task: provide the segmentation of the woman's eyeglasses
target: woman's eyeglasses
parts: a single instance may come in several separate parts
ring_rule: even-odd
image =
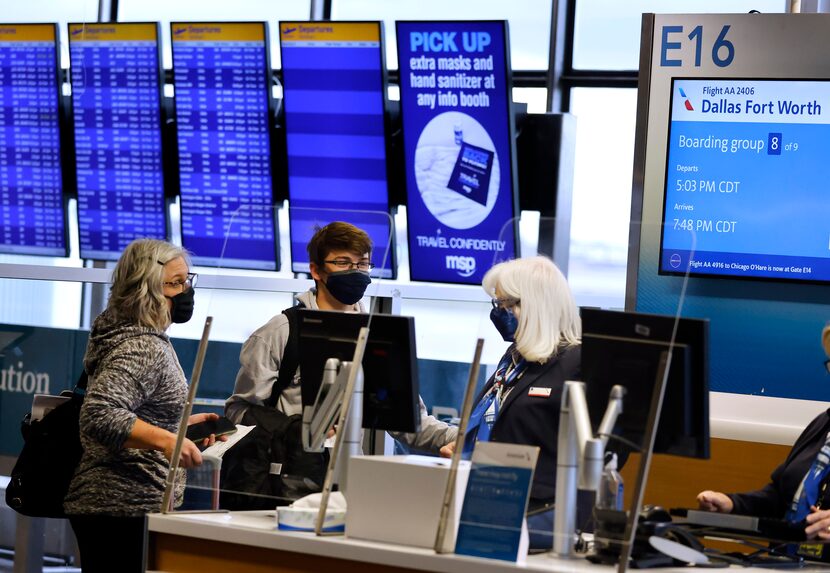
[[[188,273],[185,280],[180,280],[165,282],[161,283],[165,286],[178,289],[185,290],[185,288],[193,288],[196,286],[198,278],[198,273]]]
[[[356,262],[346,259],[337,259],[333,260],[326,260],[324,263],[330,264],[341,270],[347,270],[356,269],[360,271],[367,272],[376,267],[373,263],[365,261]]]
[[[521,300],[509,297],[505,297],[503,298],[495,298],[491,299],[491,304],[493,308],[503,308],[508,309],[519,305]]]

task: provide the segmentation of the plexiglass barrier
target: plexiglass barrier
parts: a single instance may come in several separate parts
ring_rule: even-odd
[[[362,301],[370,331],[374,322],[371,311],[379,309],[414,318],[419,391],[432,415],[432,406],[442,406],[446,418],[457,421],[477,337],[485,339],[481,373],[476,382],[476,405],[482,400],[482,390],[510,346],[490,320],[492,292],[479,288],[383,280],[375,273]],[[171,327],[170,334],[185,373],[190,377],[205,317],[213,316],[214,322],[194,411],[224,412],[225,402],[232,396],[240,367],[240,348],[252,334],[295,303],[295,299],[314,284],[311,279],[301,285],[288,270],[277,273],[195,265],[191,270],[199,273],[202,289],[197,282],[196,310],[190,322]],[[57,343],[45,342],[42,336],[54,336],[48,329],[8,326],[2,328],[8,335],[0,356],[3,376],[0,397],[3,431],[17,438],[9,441],[8,455],[15,455],[19,448],[19,421],[30,406],[28,391],[40,374],[49,374],[49,393],[60,392],[57,372],[63,371],[63,388],[73,385],[87,339],[74,338],[61,355],[77,355],[72,364],[45,366],[47,360],[34,349],[55,348]],[[254,498],[274,525],[274,508],[292,502],[300,487],[308,485],[303,474],[293,481],[292,495],[275,494],[270,485],[259,494],[226,487],[222,481],[223,462],[209,458],[200,468],[188,471],[186,491],[179,509],[208,509],[223,506],[223,497]],[[517,393],[518,385],[501,397],[506,402],[502,423],[510,419],[511,410],[521,412],[521,399],[531,401],[527,415],[519,414],[520,419],[532,419],[533,410],[561,400],[561,390],[552,389],[548,396],[544,385],[533,383]],[[550,493],[537,493],[534,484],[552,480],[551,459],[555,459],[557,446],[540,439],[540,456],[530,488],[531,509],[544,509]],[[663,313],[672,317],[681,314],[689,261],[680,260],[676,277],[670,277],[674,295]],[[416,434],[386,448],[385,452],[419,452]],[[375,240],[370,261],[376,265],[391,258],[388,246]],[[235,240],[242,241],[245,233],[233,234],[238,222],[231,221],[224,253]],[[3,279],[2,287],[18,290],[29,281]],[[531,534],[550,534],[550,527],[530,521]],[[550,435],[558,433],[557,418],[546,419],[545,431]],[[271,461],[267,471],[258,470],[266,482],[284,474],[272,472]],[[268,350],[263,353],[273,374],[280,369]],[[256,464],[255,453],[241,456],[241,464]],[[375,435],[376,449],[382,452],[386,437]],[[229,276],[234,279],[232,288],[219,288]],[[577,529],[590,529],[590,523],[578,519]],[[344,339],[353,350],[357,333]],[[435,455],[437,443],[428,443],[427,452]],[[496,425],[495,441],[509,441],[509,437],[500,436]],[[523,258],[530,259],[536,252],[525,249]],[[623,443],[611,438],[609,449]],[[255,398],[262,401],[267,397],[267,389]],[[246,291],[241,280],[250,281],[251,289]],[[436,491],[433,499],[440,504],[441,492]],[[348,219],[351,214],[342,212],[339,218]],[[519,302],[519,314],[528,310]],[[647,232],[661,234],[658,227]],[[635,486],[629,481],[627,487],[630,492]],[[592,411],[593,424],[599,423]]]
[[[304,405],[311,406],[318,392],[342,392],[350,371],[343,363],[351,362],[361,325],[371,328],[383,277],[391,276],[393,220],[386,212],[291,209],[295,227],[291,229],[292,264],[283,262],[282,268],[312,276],[327,285],[318,290],[313,279],[303,283],[299,292],[266,293],[237,289],[233,293],[211,290],[201,297],[190,329],[198,329],[209,315],[218,331],[227,332],[223,322],[233,323],[234,337],[245,342],[235,355],[213,353],[213,336],[207,351],[207,358],[221,361],[219,368],[226,372],[224,396],[199,391],[195,411],[206,408],[226,415],[240,428],[223,443],[208,449],[203,466],[189,470],[182,509],[267,510],[272,521],[275,507],[283,507],[304,496],[321,491],[332,455],[330,447],[347,432],[333,432],[340,419],[334,410],[303,420]],[[230,215],[215,273],[241,274],[223,265],[249,266],[258,253],[251,239],[258,216],[243,208]],[[398,323],[379,327],[377,339],[369,342],[367,383],[373,384],[381,368],[391,372],[418,358],[395,344],[406,344],[407,325]],[[350,440],[340,451],[336,482],[345,484],[348,454],[362,453],[362,418],[363,400],[355,400]],[[306,246],[317,230],[333,221],[354,221],[362,231],[351,227],[329,228],[326,243],[331,245],[325,253],[311,252],[312,265],[297,266],[297,261],[310,261]],[[378,393],[399,394],[407,389],[393,385],[385,388],[367,388],[367,400],[392,400]],[[305,312],[329,310],[305,320]],[[343,406],[346,401],[329,399],[329,405]],[[327,358],[338,359],[339,363],[327,364]],[[289,284],[296,289],[299,282],[292,279]],[[303,444],[317,451],[304,452]],[[388,357],[378,357],[385,351],[391,351]],[[305,310],[294,313],[299,304]]]
[[[515,368],[517,362],[524,361],[526,370],[516,380],[504,382],[499,400],[503,408],[496,418],[494,441],[510,441],[511,433],[524,424],[532,425],[541,413],[544,421],[541,427],[534,429],[540,433],[534,445],[539,448],[534,477],[527,482],[529,509],[532,515],[528,523],[534,547],[553,545],[554,512],[548,511],[555,500],[559,443],[550,437],[557,436],[564,382],[571,378],[580,379],[587,373],[608,385],[608,369],[580,366],[573,373],[560,371],[556,365],[569,363],[569,356],[582,349],[582,345],[571,343],[560,337],[556,353],[546,360],[533,353],[540,351],[531,345],[523,349],[530,354],[530,360],[523,357],[516,344],[503,340],[503,333],[498,330],[490,316],[493,307],[488,298],[502,299],[497,304],[521,317],[524,312],[527,318],[518,320],[524,330],[515,332],[516,339],[527,342],[528,334],[534,328],[543,330],[546,336],[558,329],[550,326],[554,316],[560,332],[566,329],[561,306],[567,303],[565,278],[555,274],[553,284],[545,279],[546,264],[533,260],[536,252],[519,260],[506,265],[505,278],[498,280],[484,294],[483,300],[447,301],[403,297],[395,310],[404,315],[411,314],[415,316],[415,329],[418,353],[432,341],[441,341],[441,345],[454,347],[455,355],[462,354],[472,357],[477,337],[485,340],[482,372],[477,382],[474,406],[480,406],[493,384],[494,374],[504,378],[506,370]],[[274,508],[293,502],[293,496],[274,494],[272,490],[250,496],[248,492],[226,487],[222,479],[223,463],[211,460],[197,470],[190,470],[184,504],[179,507],[190,509],[223,508],[223,499],[233,499],[229,496],[255,497],[258,509],[264,509],[263,520],[271,520],[276,527]],[[678,264],[674,286],[674,300],[659,323],[652,328],[661,330],[653,335],[660,337],[656,345],[672,352],[672,360],[677,360],[679,344],[674,342],[678,331],[677,320],[682,310],[682,302],[688,279],[689,259]],[[241,306],[221,309],[217,304],[217,293],[207,294],[208,300],[204,313],[214,315],[218,324],[223,315],[243,316],[251,333],[280,312],[279,306],[291,306],[282,300],[258,311],[247,300],[244,307],[249,310],[240,312]],[[433,370],[418,368],[420,389],[427,390],[436,387],[452,391],[454,399],[448,410],[451,418],[461,410],[460,401],[470,364],[457,363],[460,367],[450,376],[438,380]],[[462,531],[467,535],[483,528],[502,534],[511,528],[491,515],[491,524],[477,513],[473,495],[466,510],[462,510],[464,501],[456,500],[462,519]],[[625,428],[621,439],[599,436],[608,439],[607,449],[617,452],[622,464],[630,452],[642,449],[646,437],[646,427],[641,427],[637,435],[637,429]],[[589,531],[595,528],[593,513],[594,494],[579,492],[574,510],[574,530]],[[645,352],[638,374],[646,377],[646,382],[653,388],[658,380],[658,373],[662,371],[670,383],[688,383],[665,373],[673,372],[670,365],[660,367],[653,354]],[[391,298],[382,279],[374,276],[366,291],[364,307],[369,316],[370,337],[372,324],[371,311],[381,305],[371,304],[373,299],[381,300]],[[601,331],[591,333],[590,343],[586,338],[585,345],[593,353],[603,350],[603,336],[612,336],[600,330],[624,327],[603,324],[604,315],[591,317],[592,329]],[[592,424],[591,430],[595,433],[608,396],[594,396],[588,392],[588,403]],[[651,407],[651,394],[635,393],[638,400],[648,400],[648,404],[629,405],[628,410],[648,413]],[[489,465],[478,460],[473,467],[473,476],[487,475]],[[620,538],[614,547],[606,550],[619,552],[624,548],[625,524],[616,534]],[[375,245],[372,255],[372,262],[377,265],[380,256],[390,256]],[[684,349],[681,353],[683,362],[697,360],[699,355]],[[633,515],[630,503],[642,503],[642,497],[629,495],[628,515]],[[525,279],[517,287],[506,278],[514,274]],[[225,355],[222,360],[238,367],[238,357]],[[491,484],[471,482],[470,487],[495,487]],[[620,382],[624,385],[631,372],[622,372]],[[440,504],[441,492],[435,491],[433,501]],[[356,344],[356,334],[348,340],[349,348]],[[688,251],[694,252],[694,233],[690,232],[692,244]],[[413,283],[404,284],[396,282],[396,286],[405,289]],[[511,308],[511,298],[517,298],[515,308]],[[635,489],[636,483],[628,483],[629,491]],[[636,474],[648,474],[644,466]],[[546,220],[547,227],[552,228],[555,222]],[[248,293],[242,291],[235,294],[244,298]],[[254,463],[254,453],[245,462]],[[509,289],[520,288],[518,296]],[[518,535],[521,528],[515,528],[512,532]],[[696,405],[706,409],[706,404],[702,402]],[[420,360],[417,366],[422,367],[426,361]],[[399,445],[397,451],[408,451]],[[528,294],[523,296],[521,289],[526,289]],[[693,342],[683,342],[684,348]],[[500,280],[508,281],[502,287]],[[661,228],[652,231],[660,234]],[[222,274],[226,269],[217,269]],[[271,295],[262,295],[264,300]],[[538,320],[529,320],[534,315]],[[625,399],[622,407],[626,411]],[[531,339],[540,338],[535,334]],[[622,341],[622,345],[632,342]],[[503,363],[507,359],[507,369]],[[512,224],[520,225],[518,220]]]

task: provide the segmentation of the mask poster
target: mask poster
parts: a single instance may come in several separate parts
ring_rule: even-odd
[[[397,22],[397,36],[407,193],[407,208],[411,280],[477,284],[492,264],[517,257],[515,152],[511,103],[507,23],[503,21],[485,22]]]

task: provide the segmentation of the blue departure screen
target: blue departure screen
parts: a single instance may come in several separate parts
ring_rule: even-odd
[[[281,22],[280,29],[288,161],[292,271],[307,272],[309,263],[306,246],[316,227],[340,219],[366,230],[374,245],[373,262],[377,265],[374,274],[391,279],[395,274],[388,201],[386,161],[384,76],[380,22]]]
[[[69,37],[78,195],[78,212],[81,258],[115,260],[128,243],[139,237],[166,239],[161,133],[161,96],[158,33],[157,24],[69,24]]]
[[[827,190],[830,172],[827,153],[830,148],[830,82],[800,80],[674,79],[673,86],[660,265],[661,274],[690,272],[697,275],[830,282],[830,194]]]
[[[270,77],[267,55],[266,23],[172,23],[171,27],[181,191],[182,231],[183,245],[192,252],[194,262],[205,265],[270,270],[277,270],[277,260],[268,126]]]
[[[397,22],[397,36],[407,193],[407,211],[411,278],[417,280],[477,284],[494,263],[513,258],[517,255],[516,195],[507,34],[506,22]]]
[[[67,251],[61,175],[59,122],[59,94],[56,26],[52,24],[31,24],[27,25],[0,25],[0,88],[2,95],[2,145],[0,149],[0,253],[66,256]]]

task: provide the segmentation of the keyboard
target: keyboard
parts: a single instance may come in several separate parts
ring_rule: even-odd
[[[679,508],[669,510],[671,515],[684,518],[686,523],[702,526],[711,527],[715,529],[749,533],[770,540],[800,542],[806,540],[805,529],[807,525],[805,521],[795,522],[780,519],[721,513]]]

